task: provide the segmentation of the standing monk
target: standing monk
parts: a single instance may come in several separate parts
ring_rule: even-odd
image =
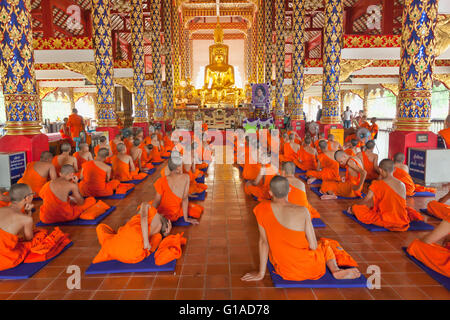
[[[40,161],[32,162],[28,163],[27,167],[24,174],[22,178],[18,180],[18,183],[27,184],[31,188],[37,198],[37,196],[41,189],[48,180],[53,180],[57,178],[57,174],[55,168],[52,163],[53,155],[47,151],[41,152]]]
[[[308,170],[305,175],[309,178],[307,182],[308,184],[312,184],[315,180],[320,179],[323,181],[327,180],[334,181],[341,181],[339,173],[339,164],[334,158],[334,152],[328,151],[328,146],[326,141],[322,140],[319,142],[319,146],[322,151],[318,156],[317,170]]]
[[[80,132],[84,132],[85,131],[84,126],[85,126],[84,121],[82,117],[78,115],[78,110],[74,108],[73,110],[72,108],[72,113],[69,117],[68,120],[67,125],[70,129],[71,137],[74,142],[75,140],[76,146],[76,151],[80,150],[78,144],[81,142],[80,137]]]
[[[371,140],[375,140],[377,137],[379,129],[378,125],[376,123],[377,119],[378,118],[374,117],[372,118],[371,119],[371,124],[368,128],[371,133]]]
[[[428,192],[435,193],[437,189],[433,188],[428,188],[414,183],[411,176],[409,174],[409,170],[408,165],[404,164],[405,160],[405,155],[402,153],[398,153],[394,155],[394,163],[395,167],[394,171],[393,176],[403,182],[405,186],[406,190],[406,196],[413,196],[417,192]]]
[[[394,166],[394,161],[387,159],[383,159],[380,163],[381,180],[374,180],[370,186],[368,194],[361,205],[354,205],[348,209],[348,212],[354,214],[358,220],[366,224],[372,224],[383,227],[392,231],[406,231],[409,227],[410,221],[419,220],[423,220],[422,216],[416,211],[406,205],[406,190],[404,184],[393,176]]]
[[[337,196],[346,197],[360,197],[363,185],[367,174],[363,167],[361,160],[356,157],[351,157],[343,151],[339,150],[334,155],[335,160],[342,165],[346,167],[346,176],[342,180],[342,182],[330,181],[323,181],[320,191],[324,194],[321,197],[322,200],[337,199]]]
[[[367,173],[366,179],[370,180],[374,180],[378,179],[379,174],[378,159],[378,155],[373,152],[375,147],[375,143],[372,139],[366,143],[366,149],[357,154],[357,157],[362,161],[363,165],[364,168]]]
[[[78,164],[77,159],[73,156],[69,155],[72,149],[69,143],[63,143],[61,146],[61,154],[53,158],[52,163],[54,166],[57,174],[59,174],[61,167],[67,164],[74,166],[75,172],[78,172]]]
[[[300,169],[304,171],[316,169],[317,165],[317,153],[316,149],[311,146],[311,139],[309,136],[305,136],[302,147],[300,148],[299,155]]]
[[[340,269],[337,251],[340,256],[346,255],[348,261],[352,261],[353,266],[357,266],[356,262],[338,245],[332,246],[333,240],[323,239],[317,241],[311,221],[311,217],[306,208],[295,205],[288,202],[289,182],[285,177],[275,176],[270,183],[270,191],[273,201],[265,201],[254,207],[254,213],[257,219],[260,237],[259,242],[259,271],[248,273],[241,278],[244,281],[258,281],[264,278],[269,258],[275,272],[285,280],[299,281],[320,279],[326,272],[327,266],[335,279],[358,279],[361,275],[357,268]]]

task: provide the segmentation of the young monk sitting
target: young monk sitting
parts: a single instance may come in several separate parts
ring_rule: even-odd
[[[170,154],[163,155],[163,148],[158,139],[157,134],[155,134],[155,133],[151,135],[151,141],[150,141],[153,146],[152,152],[151,154],[152,162],[159,163],[164,161],[163,156],[170,156]]]
[[[81,176],[82,181],[79,184],[81,194],[86,197],[92,196],[93,197],[105,197],[113,195],[115,190],[126,193],[126,191],[121,189],[117,190],[120,184],[120,180],[111,180],[111,167],[106,164],[105,161],[109,154],[109,149],[100,149],[95,160],[89,161],[84,164],[82,169]],[[132,185],[123,184],[127,190],[131,189]]]
[[[308,178],[307,184],[312,184],[315,180],[320,179],[323,181],[327,180],[336,181],[341,181],[339,173],[339,164],[334,158],[334,152],[328,151],[328,145],[324,139],[319,142],[319,147],[322,152],[318,154],[318,159],[317,170],[309,170],[305,173]]]
[[[315,147],[317,152],[321,152],[320,148],[319,147],[319,142],[323,140],[327,142],[327,148],[329,144],[328,140],[325,139],[325,134],[326,133],[322,132],[320,133],[319,134],[319,139],[317,139],[314,143],[314,147]]]
[[[166,151],[172,151],[172,150],[174,147],[175,146],[172,140],[171,139],[172,131],[170,130],[165,133],[163,137],[163,141],[165,148]]]
[[[73,156],[69,155],[72,149],[71,145],[67,143],[63,143],[61,146],[61,154],[53,158],[52,163],[54,166],[57,174],[59,174],[62,166],[68,164],[73,166],[75,170],[75,172],[78,172],[78,168],[77,159]]]
[[[85,162],[93,160],[93,157],[90,151],[89,150],[89,145],[86,143],[82,143],[80,144],[79,145],[80,151],[76,152],[75,152],[73,156],[76,158],[77,162],[77,166],[80,171],[81,171],[82,166]]]
[[[366,147],[364,151],[363,150],[359,153],[357,155],[358,158],[362,161],[364,169],[367,173],[366,179],[369,180],[374,180],[378,179],[379,174],[378,159],[378,155],[374,153],[375,143],[372,139],[366,143],[365,147]]]
[[[429,202],[428,201],[427,208],[428,213],[433,215],[434,216],[443,220],[447,220],[448,222],[450,215],[450,205],[445,204],[450,198],[450,190],[448,193],[437,201],[434,200]]]
[[[299,158],[300,166],[299,168],[304,171],[311,170],[315,170],[317,167],[317,152],[315,148],[311,147],[311,139],[309,136],[305,136],[303,144],[299,152]]]
[[[144,169],[144,167],[142,167],[142,157],[143,151],[141,147],[140,149],[141,144],[141,140],[137,139],[139,138],[134,138],[136,139],[133,142],[133,146],[131,150],[130,151],[130,155],[133,161],[135,168],[139,170],[141,173]]]
[[[280,161],[285,162],[294,162],[295,165],[300,168],[301,164],[299,160],[300,146],[300,145],[295,142],[295,136],[292,132],[289,136],[289,140],[284,144],[283,149],[283,156],[280,157]]]
[[[78,179],[75,174],[73,167],[70,165],[65,165],[61,168],[60,177],[45,184],[41,190],[39,195],[43,200],[43,204],[40,208],[40,220],[44,223],[48,224],[53,223],[72,221],[79,218],[87,220],[93,220],[110,208],[100,200],[99,203],[92,197],[85,199],[81,196],[77,183]]]
[[[185,159],[188,161],[183,161],[183,172],[189,175],[189,181],[190,179],[189,188],[189,192],[188,190],[189,195],[198,194],[196,193],[201,193],[207,189],[207,185],[203,183],[198,183],[196,180],[197,178],[202,176],[203,172],[198,169],[195,168],[194,161],[195,156],[192,152],[192,157],[189,162],[189,159]]]
[[[171,221],[176,221],[183,216],[184,220],[192,224],[199,224],[198,220],[203,212],[203,208],[197,205],[191,205],[188,198],[189,188],[189,175],[183,174],[182,161],[181,157],[171,157],[168,161],[169,174],[166,175],[157,180],[154,184],[156,191],[156,195],[152,205],[157,208],[158,212]]]
[[[110,144],[108,144],[107,139],[105,136],[101,136],[99,139],[99,144],[95,146],[94,151],[94,156],[97,157],[98,151],[102,148],[108,149],[109,151],[108,158],[112,156],[113,154]]]
[[[335,141],[335,138],[333,134],[329,134],[328,137],[328,150],[334,152],[339,150],[343,150],[343,148],[340,144],[339,142]],[[322,150],[320,147],[319,145],[319,149]]]
[[[395,178],[396,178],[403,182],[406,188],[406,196],[413,196],[417,192],[427,192],[436,193],[436,188],[428,188],[414,183],[411,176],[409,174],[409,170],[408,165],[404,164],[405,160],[405,155],[402,153],[398,153],[394,155],[394,159],[395,169],[393,174]]]
[[[310,205],[307,199],[304,182],[295,177],[295,167],[294,163],[290,162],[286,162],[282,164],[281,175],[288,179],[290,189],[288,197],[288,202],[307,208],[312,218],[320,218],[319,212]]]
[[[118,154],[112,157],[111,161],[112,165],[112,178],[124,182],[134,180],[140,180],[144,179],[147,175],[146,173],[139,173],[139,168],[135,168],[134,162],[131,156],[127,154],[126,146],[122,143],[117,145]]]
[[[274,176],[278,174],[277,170],[270,164],[271,155],[266,153],[262,153],[260,158],[261,160],[261,164],[260,169],[258,175],[255,180],[247,181],[245,185],[244,190],[247,195],[251,195],[255,197],[260,201],[270,199],[270,187],[269,185],[271,180]]]
[[[154,168],[154,166],[152,163],[151,152],[152,154],[153,145],[149,144],[150,145],[142,145],[142,143],[140,147],[142,151],[141,158],[141,167],[145,172]]]
[[[36,198],[44,184],[49,180],[53,180],[57,178],[57,174],[55,168],[52,163],[53,155],[49,151],[45,151],[41,153],[40,160],[35,162],[31,162],[27,165],[26,169],[22,178],[18,180],[18,183],[25,184],[29,185],[36,196]]]
[[[119,143],[123,143],[123,137],[122,133],[118,133],[114,138],[114,139],[110,141],[110,149],[113,155],[115,155],[119,152],[117,150],[117,146]]]
[[[392,231],[406,231],[409,227],[410,221],[419,220],[423,220],[421,214],[406,205],[406,190],[404,184],[393,176],[394,166],[394,161],[387,159],[380,161],[380,170],[381,180],[374,180],[370,186],[368,194],[361,205],[354,205],[348,209],[348,212],[354,214],[358,220],[366,224],[372,224],[383,227]]]
[[[147,203],[142,203],[139,209],[139,213],[135,215],[123,226],[119,228],[116,233],[110,226],[103,224],[99,224],[96,229],[98,240],[102,248],[92,262],[97,263],[113,260],[131,264],[139,263],[157,249],[163,237],[167,236],[170,232],[172,227],[170,220],[169,221],[162,215],[158,213],[156,209]]]
[[[260,172],[261,164],[257,162],[257,157],[258,143],[254,140],[248,138],[250,137],[246,137],[246,140],[248,140],[248,146],[245,147],[245,161],[243,167],[242,176],[244,180],[255,180]],[[239,162],[240,160],[238,156]]]
[[[358,148],[358,140],[354,139],[351,139],[350,142],[346,143],[346,147],[344,150],[349,156],[353,157],[357,155],[357,154],[361,152],[360,148]]]
[[[363,167],[361,160],[356,157],[351,157],[343,151],[339,149],[334,155],[335,160],[340,164],[346,167],[346,173],[345,178],[343,178],[341,182],[326,180],[323,181],[320,191],[324,194],[321,197],[322,200],[337,199],[338,196],[345,197],[360,197],[364,182],[367,174]]]
[[[259,270],[244,275],[241,279],[245,281],[259,281],[265,277],[268,258],[272,264],[276,273],[286,280],[298,281],[319,279],[325,274],[327,266],[335,279],[358,279],[361,275],[358,268],[340,269],[338,265],[343,265],[336,258],[345,256],[346,260],[353,266],[357,266],[356,262],[333,240],[323,239],[317,241],[308,211],[305,207],[300,207],[288,202],[289,182],[286,178],[277,175],[271,180],[270,187],[271,201],[265,201],[256,206],[254,210],[258,224],[260,237],[259,242]]]
[[[14,268],[23,262],[28,263],[40,262],[48,260],[59,254],[70,242],[68,235],[63,233],[59,228],[55,228],[51,233],[42,229],[33,230],[33,221],[32,214],[33,204],[31,203],[33,199],[33,192],[28,185],[19,183],[11,186],[9,194],[11,199],[11,204],[6,207],[0,208],[0,271]]]
[[[431,232],[421,239],[416,239],[408,246],[407,252],[421,262],[431,269],[447,277],[450,277],[450,246],[448,241],[450,233],[450,217],[448,214],[445,219]]]

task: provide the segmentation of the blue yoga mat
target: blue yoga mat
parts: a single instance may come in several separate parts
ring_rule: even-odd
[[[359,224],[366,229],[372,232],[384,232],[391,231],[383,227],[377,226],[373,224],[366,224],[360,221],[355,217],[357,216],[352,215],[346,211],[342,212],[351,219]],[[434,230],[433,226],[422,221],[413,221],[411,222],[410,223],[410,227],[406,230],[409,231],[425,231]]]
[[[149,176],[156,172],[156,168],[153,168],[145,171],[143,171],[149,175],[147,176]]]
[[[365,197],[366,196],[363,192],[361,197],[355,197],[351,198],[338,196],[337,199],[340,200],[348,200],[361,199]],[[310,190],[320,197],[323,195],[320,191],[320,188],[318,187],[311,187]]]
[[[120,262],[116,260],[109,261],[92,264],[89,266],[85,273],[86,275],[99,274],[124,273],[139,272],[147,272],[170,271],[174,271],[176,264],[176,259],[164,265],[160,266],[155,264],[154,253],[153,253],[148,257],[139,263],[133,264],[129,264]]]
[[[50,226],[95,226],[97,225],[114,211],[116,208],[114,205],[103,214],[97,217],[96,219],[92,220],[77,219],[72,221],[66,222],[53,223],[47,224],[40,221],[36,224],[37,227]]]
[[[406,247],[402,247],[403,250],[406,254],[408,258],[424,271],[432,278],[438,282],[442,285],[448,290],[450,291],[450,278],[435,271],[428,267],[420,261],[418,260],[414,257],[409,254]]]
[[[296,166],[295,171],[295,173],[306,173],[306,171],[302,170]]]
[[[61,252],[53,258],[46,261],[33,263],[22,263],[15,267],[11,269],[0,271],[0,280],[15,280],[26,279],[30,278],[44,267],[49,263],[56,258],[74,244],[71,242],[65,246]]]
[[[138,180],[133,180],[121,182],[124,183],[134,184],[136,185],[141,183],[146,180],[149,176],[147,173],[147,176],[145,178]]]
[[[170,156],[166,157],[165,156],[161,156],[162,159],[166,159],[166,160],[170,158]]]
[[[412,196],[410,197],[435,197],[435,193],[427,192],[417,192]]]
[[[193,194],[192,196],[189,196],[189,201],[204,201],[206,196],[206,190],[200,193]]]
[[[177,221],[173,222],[172,221],[172,226],[189,226],[192,224],[190,223],[185,221],[184,217],[180,217]],[[192,218],[194,219],[195,219],[197,218]],[[191,218],[193,217],[189,217]]]
[[[205,176],[201,176],[203,177],[196,178],[195,181],[198,183],[205,183]]]
[[[430,213],[429,213],[427,209],[420,209],[419,211],[424,214],[428,216],[436,219],[442,221],[442,219],[433,215]]]
[[[96,199],[102,199],[100,200],[107,199],[123,199],[127,197],[135,188],[133,186],[133,188],[129,190],[124,194],[114,194],[110,196],[104,197],[96,197]]]
[[[334,278],[331,273],[327,268],[326,272],[324,276],[317,280],[313,280],[295,281],[285,280],[279,275],[275,273],[274,268],[269,259],[267,265],[273,283],[275,287],[282,288],[367,288],[367,280],[363,274],[358,278],[349,280],[339,280]]]
[[[164,162],[153,162],[151,163],[155,166],[157,166],[163,163]]]
[[[312,218],[312,223],[314,228],[322,228],[326,227],[326,225],[321,218]]]
[[[297,176],[306,182],[308,179],[309,178],[305,175],[301,174],[299,175]],[[317,179],[310,185],[322,184],[322,180],[321,179]]]

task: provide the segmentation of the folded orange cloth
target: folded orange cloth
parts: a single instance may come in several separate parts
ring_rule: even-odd
[[[159,245],[159,246],[155,253],[155,265],[163,265],[181,257],[182,253],[181,246],[186,244],[187,240],[186,238],[182,237],[184,233],[174,235],[170,235],[163,239]]]

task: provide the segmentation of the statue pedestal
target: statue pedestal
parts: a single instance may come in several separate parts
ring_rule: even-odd
[[[437,148],[437,136],[435,133],[428,131],[413,132],[407,131],[395,131],[390,133],[389,138],[389,151],[388,156],[391,160],[395,154],[401,152],[406,155],[406,160],[407,162],[408,152],[407,154],[409,148],[423,148],[430,149]]]
[[[0,138],[0,152],[12,152],[25,151],[26,153],[27,162],[38,161],[42,152],[49,151],[49,143],[47,135],[43,134],[36,135],[6,135]]]
[[[114,138],[119,132],[119,128],[117,127],[97,127],[96,130],[98,132],[103,132],[105,131],[109,133],[109,139],[110,141],[114,139]]]

